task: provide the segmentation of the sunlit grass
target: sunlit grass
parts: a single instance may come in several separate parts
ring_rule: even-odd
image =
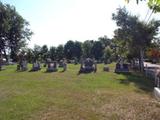
[[[97,73],[83,74],[77,75],[80,65],[68,65],[68,68],[66,72],[61,72],[61,69],[57,72],[49,73],[45,73],[45,67],[41,71],[35,72],[16,72],[16,66],[7,66],[5,70],[0,72],[0,120],[29,120],[27,119],[36,120],[96,120],[119,119],[134,119],[149,120],[153,119],[157,120],[160,119],[159,113],[160,111],[160,104],[152,97],[153,83],[142,75],[137,73],[132,73],[127,75],[123,74],[118,74],[114,73],[114,64],[109,65],[111,70],[110,72],[103,72],[103,65],[99,63]]]

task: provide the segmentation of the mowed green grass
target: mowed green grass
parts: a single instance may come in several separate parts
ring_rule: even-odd
[[[153,88],[153,82],[147,79],[142,75],[138,73],[124,74],[117,74],[113,72],[115,64],[110,64],[109,66],[111,70],[110,72],[103,72],[103,64],[98,64],[98,69],[97,73],[83,74],[77,75],[80,65],[68,65],[68,68],[66,72],[61,72],[61,69],[57,72],[49,73],[45,73],[45,67],[41,71],[35,72],[16,72],[16,66],[7,66],[6,70],[0,71],[0,120],[130,120],[156,120],[160,119],[160,106],[159,102],[155,100],[152,94]]]

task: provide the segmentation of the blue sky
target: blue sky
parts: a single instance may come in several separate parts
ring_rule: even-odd
[[[113,32],[116,28],[116,25],[114,21],[112,21],[112,13],[116,11],[116,8],[126,6],[127,9],[134,14],[135,14],[139,15],[142,20],[144,20],[148,10],[148,8],[145,3],[146,2],[140,2],[139,6],[134,1],[136,0],[132,0],[132,2],[128,4],[125,3],[125,0],[69,0],[0,0],[4,3],[8,3],[15,6],[17,11],[30,23],[30,27],[34,34],[31,39],[29,43],[29,47],[33,47],[35,43],[36,44],[41,45],[47,44],[49,46],[57,46],[60,44],[64,44],[69,40],[76,40],[80,41],[91,40],[97,40],[98,37],[106,35],[109,37],[113,37]],[[159,15],[154,15],[152,17],[156,17]]]

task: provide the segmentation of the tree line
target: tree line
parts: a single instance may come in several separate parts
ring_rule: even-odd
[[[110,46],[112,40],[107,37],[108,36],[102,36],[104,37],[99,37],[98,40],[87,40],[83,42],[76,41],[70,40],[65,43],[67,44],[56,46],[58,47],[53,46],[49,47],[46,45],[41,46],[37,45],[35,45],[33,49],[29,48],[26,48],[25,51],[27,54],[27,58],[29,62],[36,61],[34,60],[44,61],[48,58],[51,58],[54,62],[54,60],[58,60],[58,61],[64,58],[68,60],[75,60],[79,61],[82,58],[89,58],[87,57],[93,58],[99,61],[103,61],[103,60],[111,57],[111,51],[112,53]],[[109,49],[110,48],[110,51]]]

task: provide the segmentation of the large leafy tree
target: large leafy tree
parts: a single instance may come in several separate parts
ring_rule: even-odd
[[[91,50],[91,53],[93,57],[97,60],[100,60],[102,58],[103,54],[103,50],[104,50],[101,42],[99,41],[95,41]]]
[[[37,45],[34,45],[33,52],[34,58],[33,56],[33,61],[40,60],[42,59],[41,52],[41,48],[42,50],[41,46]]]
[[[43,45],[41,48],[41,53],[40,51],[42,58],[43,59],[41,60],[46,61],[47,57],[49,56],[48,47],[47,45]]]
[[[106,36],[102,36],[104,37],[99,37],[98,40],[99,41],[102,43],[103,47],[105,47],[110,46],[112,42],[111,39],[110,39]]]
[[[80,60],[80,58],[82,55],[83,54],[82,49],[82,43],[77,41],[75,41],[74,46],[74,57],[79,60]]]
[[[64,53],[67,59],[72,59],[74,56],[74,41],[70,40],[64,45]]]
[[[57,60],[60,60],[64,58],[64,46],[63,45],[59,45],[56,49],[57,58],[56,56]]]
[[[84,42],[82,46],[83,50],[83,57],[93,57],[91,53],[91,52],[94,42],[93,40],[88,40],[84,41]]]
[[[56,60],[56,47],[52,47],[54,46],[50,47],[49,54],[49,55],[52,60]]]
[[[32,63],[34,58],[33,50],[30,48],[28,48],[26,54],[27,52],[27,61],[30,63]]]
[[[147,24],[142,21],[139,20],[137,16],[132,16],[134,15],[129,14],[125,8],[119,8],[116,14],[113,14],[113,20],[115,20],[118,27],[118,29],[114,32],[116,32],[115,37],[117,40],[125,42],[124,43],[126,47],[127,45],[127,47],[129,51],[134,51],[132,50],[137,51],[140,64],[140,69],[143,70],[143,62],[144,52],[146,48],[150,45],[152,40],[156,39],[156,37],[155,37],[158,33],[158,28],[160,24],[160,22],[158,21],[152,20]]]
[[[10,50],[11,58],[14,60],[16,60],[16,54],[21,47],[25,47],[27,42],[27,40],[29,40],[32,34],[31,30],[28,28],[29,24],[16,10],[14,6],[10,6],[9,4],[3,4],[1,1],[0,4],[0,54],[3,54],[6,58],[7,60],[7,52],[9,52]]]

